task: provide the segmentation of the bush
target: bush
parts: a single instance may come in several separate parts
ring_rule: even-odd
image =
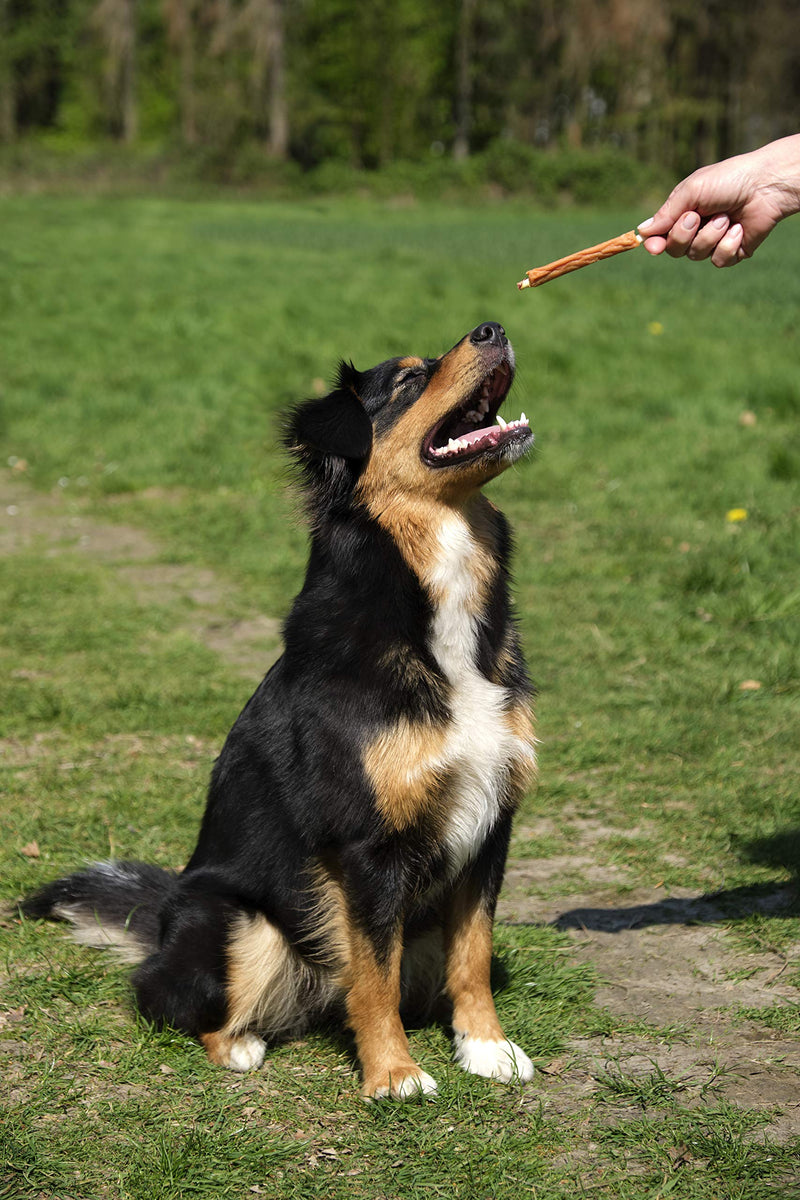
[[[479,157],[481,172],[486,182],[497,186],[509,193],[532,192],[549,199],[553,191],[549,160],[551,156],[522,143],[506,139],[497,139]]]
[[[541,150],[506,139],[494,142],[480,157],[484,179],[509,194],[522,193],[531,194],[544,203],[551,203],[561,196],[580,204],[604,205],[636,203],[647,192],[664,188],[669,181],[660,170],[614,148]]]
[[[275,162],[261,143],[245,138],[187,148],[176,142],[128,147],[110,143],[73,143],[59,136],[0,147],[0,165],[7,187],[17,181],[71,184],[103,181],[103,186],[178,185],[231,186],[290,196],[367,194],[384,200],[395,196],[450,200],[486,199],[487,194],[522,195],[548,206],[564,199],[595,206],[634,204],[650,193],[666,192],[671,180],[659,169],[612,148],[542,150],[508,139],[498,139],[482,152],[457,163],[447,154],[412,160],[397,160],[377,169],[360,169],[337,157],[329,157],[309,171],[295,161]]]

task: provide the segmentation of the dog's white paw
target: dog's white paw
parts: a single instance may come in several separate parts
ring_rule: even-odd
[[[368,1092],[367,1099],[372,1100],[387,1099],[404,1100],[436,1095],[438,1091],[438,1085],[432,1077],[423,1071],[403,1076],[396,1079],[392,1078],[385,1084],[381,1084]]]
[[[232,1042],[230,1048],[228,1067],[235,1071],[243,1072],[260,1067],[265,1060],[266,1048],[263,1040],[253,1034],[248,1033],[235,1038]]]
[[[454,1041],[455,1061],[466,1071],[483,1077],[495,1079],[508,1083],[516,1082],[527,1083],[533,1079],[535,1070],[532,1062],[521,1048],[509,1040],[486,1040],[474,1038],[465,1033],[456,1033]]]

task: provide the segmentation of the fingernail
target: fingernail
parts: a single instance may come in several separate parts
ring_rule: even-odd
[[[699,218],[698,214],[692,212],[684,215],[682,222],[682,227],[688,230],[694,228],[699,222]]]
[[[729,223],[729,219],[727,215],[720,215],[715,218],[712,223],[713,227],[719,229],[723,229]]]
[[[645,231],[653,225],[656,218],[653,216],[640,223],[637,227],[638,231]]]
[[[741,237],[743,233],[743,228],[741,224],[737,223],[731,227],[726,235],[728,239],[733,239]]]

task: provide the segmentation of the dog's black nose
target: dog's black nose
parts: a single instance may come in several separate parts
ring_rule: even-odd
[[[501,325],[496,322],[486,322],[475,328],[469,336],[472,343],[488,343],[498,345],[503,345],[506,341],[505,331]]]

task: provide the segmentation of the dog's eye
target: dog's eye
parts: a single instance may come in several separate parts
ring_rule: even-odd
[[[406,368],[400,371],[396,377],[396,387],[403,387],[410,383],[420,381],[426,377],[427,373],[424,367],[420,366],[416,366]]]

